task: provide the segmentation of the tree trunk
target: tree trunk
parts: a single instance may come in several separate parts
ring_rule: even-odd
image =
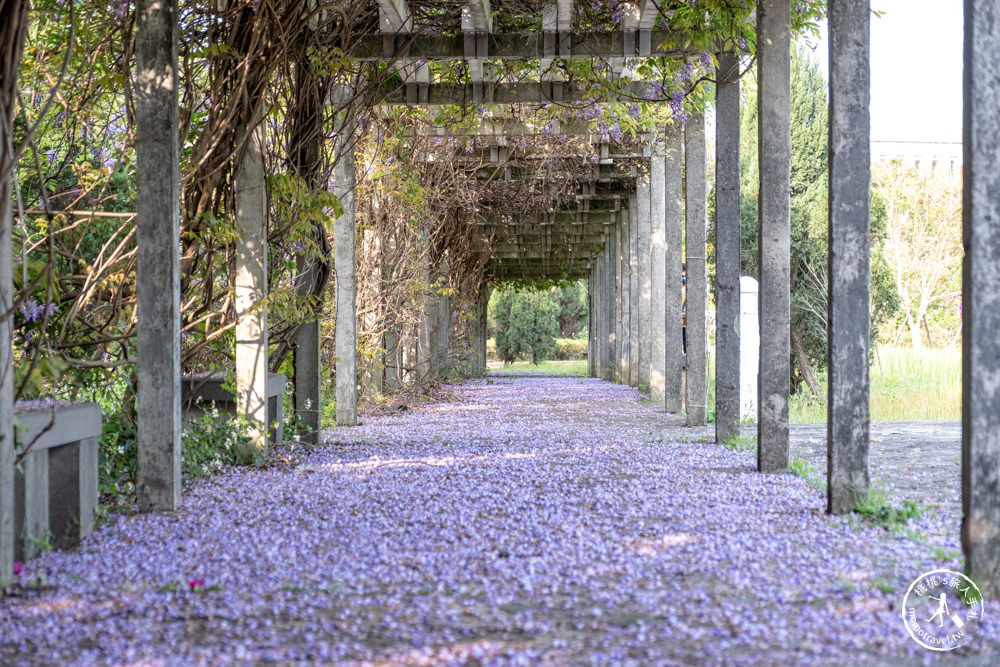
[[[800,374],[808,387],[811,393],[818,395],[821,391],[821,388],[809,361],[801,337],[795,325],[793,323],[790,327],[790,335],[792,348],[795,355]]]

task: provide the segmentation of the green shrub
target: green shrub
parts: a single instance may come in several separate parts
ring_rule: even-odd
[[[557,360],[569,360],[586,359],[588,354],[588,341],[584,339],[572,338],[556,338],[555,343],[554,358]]]
[[[248,450],[251,439],[244,423],[234,415],[222,415],[214,404],[209,408],[204,409],[198,416],[187,423],[182,436],[182,470],[185,475],[201,477],[210,475],[227,465],[232,465],[244,462],[240,452]]]
[[[226,414],[221,414],[215,406],[207,407],[200,415],[186,423],[182,436],[182,471],[185,477],[203,477],[213,474],[223,467],[243,463],[238,453],[250,440],[247,430],[236,417]],[[102,501],[113,509],[128,505],[134,497],[137,467],[137,450],[136,427],[121,410],[105,414],[102,434],[99,440],[99,488]]]

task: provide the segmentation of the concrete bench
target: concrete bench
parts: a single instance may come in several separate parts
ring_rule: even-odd
[[[51,547],[62,549],[73,547],[94,529],[98,499],[98,439],[102,431],[101,411],[96,403],[69,403],[55,402],[45,407],[15,407],[18,452],[31,445],[27,455],[15,471],[15,560],[26,560],[35,556],[44,542],[51,536]]]
[[[236,414],[235,396],[225,387],[226,379],[221,373],[200,373],[182,376],[181,388],[182,394],[182,409],[185,419],[191,419],[197,417],[203,409],[203,404],[212,403],[222,412]],[[271,445],[281,444],[283,436],[283,398],[287,382],[284,374],[269,372],[267,382],[267,420],[269,427],[268,440]]]

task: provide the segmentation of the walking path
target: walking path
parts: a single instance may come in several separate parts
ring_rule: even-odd
[[[187,487],[183,510],[173,515],[115,516],[73,553],[47,553],[26,565],[25,582],[41,575],[49,587],[0,600],[0,663],[219,664],[238,662],[406,664],[778,664],[919,663],[943,657],[921,648],[906,634],[898,609],[910,580],[934,567],[959,567],[956,524],[947,526],[947,544],[917,534],[939,519],[924,518],[907,531],[889,531],[854,517],[827,517],[824,493],[795,475],[757,475],[752,451],[729,451],[657,411],[632,388],[584,378],[496,377],[452,388],[453,400],[367,420],[358,428],[328,430],[325,445],[286,464],[263,469],[237,469]],[[987,625],[963,655],[1000,652],[1000,623],[987,606]],[[794,451],[821,453],[817,435]],[[975,664],[998,664],[997,656],[979,655]]]

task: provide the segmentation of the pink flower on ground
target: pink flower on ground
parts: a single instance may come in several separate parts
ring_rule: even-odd
[[[24,571],[21,563],[16,561],[13,564],[13,574],[17,576],[22,575]]]
[[[190,590],[194,592],[198,592],[205,589],[205,583],[203,579],[193,579],[188,581],[188,585]]]

